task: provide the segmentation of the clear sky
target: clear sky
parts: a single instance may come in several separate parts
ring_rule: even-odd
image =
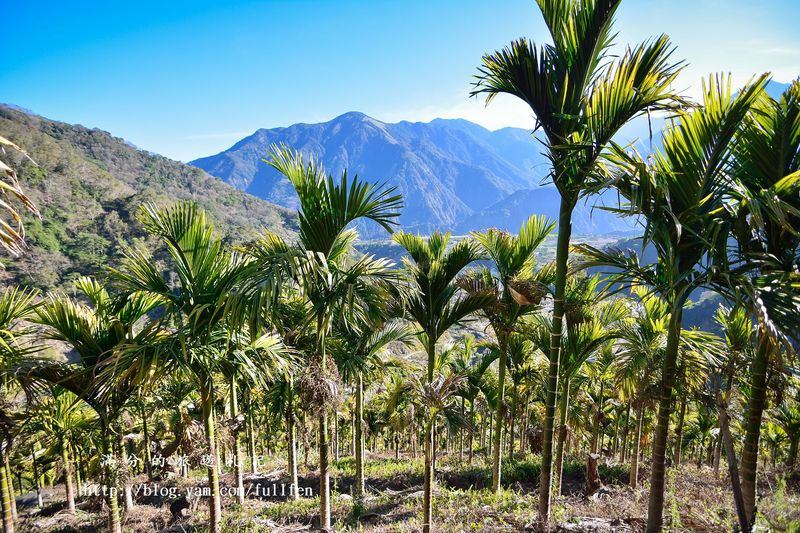
[[[0,60],[0,102],[13,103],[50,118],[105,129],[142,147],[183,161],[218,152],[258,128],[327,120],[354,109],[384,121],[427,120],[436,117],[464,117],[491,128],[532,125],[530,111],[510,98],[500,99],[488,108],[466,96],[482,54],[505,45],[511,39],[525,35],[542,42],[547,36],[532,0],[343,0],[225,1],[50,2],[31,0],[3,3],[3,53]],[[758,72],[771,71],[777,81],[786,82],[800,75],[800,0],[625,0],[618,11],[619,42],[636,42],[654,34],[668,33],[678,47],[676,56],[690,64],[679,83],[691,94],[697,88],[700,77],[715,71],[731,72],[739,83]]]

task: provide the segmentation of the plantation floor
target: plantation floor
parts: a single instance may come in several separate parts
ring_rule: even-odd
[[[436,529],[440,531],[525,531],[534,523],[537,504],[536,488],[539,466],[536,460],[507,463],[504,468],[505,488],[496,496],[489,493],[489,469],[479,456],[471,467],[453,457],[444,457],[437,466],[438,483],[434,506]],[[369,456],[366,473],[369,496],[362,509],[356,507],[350,495],[354,481],[353,459],[343,459],[337,463],[332,481],[334,492],[332,506],[336,531],[396,532],[421,530],[422,478],[422,460]],[[574,460],[565,464],[564,495],[554,502],[553,515],[560,531],[639,531],[643,527],[647,505],[647,467],[642,468],[640,488],[634,490],[627,486],[628,471],[625,465],[603,465],[600,473],[607,487],[590,499],[582,495],[584,465]],[[727,478],[716,479],[711,468],[685,464],[678,469],[671,469],[668,477],[665,519],[670,531],[732,531],[736,521]],[[247,477],[246,485],[261,487],[259,497],[254,487],[244,506],[235,505],[230,498],[223,499],[225,519],[223,531],[293,531],[314,530],[319,499],[312,497],[293,502],[280,495],[281,482],[288,484],[284,469],[276,462],[263,469],[269,474]],[[20,498],[20,531],[103,531],[104,517],[98,497],[81,500],[75,515],[65,512],[63,487],[45,490],[45,509],[37,512],[32,494]],[[797,473],[787,481],[776,471],[762,477],[759,524],[774,531],[798,531],[800,527],[800,485]],[[204,531],[207,518],[206,502],[200,501],[188,515],[172,522],[169,497],[147,496],[140,494],[134,511],[125,516],[125,531]],[[158,485],[182,490],[203,485],[202,474],[198,471],[189,479],[157,481]],[[318,479],[313,471],[301,469],[300,487],[311,487],[315,495]],[[233,477],[229,474],[223,476],[223,485],[229,487]],[[264,493],[277,489],[278,495]],[[141,476],[135,483],[146,483]]]

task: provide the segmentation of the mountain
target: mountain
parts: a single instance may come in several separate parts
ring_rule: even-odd
[[[543,145],[530,131],[518,128],[505,128],[493,131],[463,119],[436,119],[426,123],[414,122],[385,123],[358,112],[348,112],[327,122],[258,130],[221,153],[195,160],[190,163],[240,189],[283,206],[297,208],[297,199],[288,181],[263,161],[271,145],[284,144],[316,157],[335,175],[346,169],[374,182],[387,182],[403,193],[405,204],[400,220],[403,229],[425,233],[435,230],[452,230],[460,234],[493,226],[515,231],[532,212],[557,218],[559,197],[552,185],[545,185],[550,162],[542,155]],[[616,197],[608,196],[578,205],[574,215],[574,234],[597,235],[636,232],[635,225],[595,206],[616,205]],[[661,146],[660,134],[666,124],[665,117],[640,117],[626,125],[615,139],[621,143],[634,142],[640,153],[647,153]],[[380,236],[368,230],[365,237]],[[769,85],[772,92],[781,87]]]
[[[263,226],[288,237],[296,234],[297,222],[295,213],[244,193],[194,167],[140,150],[104,131],[53,121],[8,105],[0,105],[0,133],[26,150],[38,165],[34,165],[9,151],[4,158],[18,169],[21,184],[42,213],[42,221],[26,215],[25,224],[29,248],[21,258],[0,258],[6,268],[0,273],[3,283],[22,283],[48,289],[64,286],[66,282],[80,275],[97,273],[104,265],[113,264],[124,246],[136,243],[152,246],[135,217],[138,206],[149,201],[164,204],[178,200],[193,200],[206,210],[218,230],[228,241],[239,242],[254,237]]]
[[[780,99],[782,94],[790,87],[791,83],[783,83],[771,80],[766,84],[766,91],[772,98],[776,99]]]
[[[405,202],[400,224],[405,228],[422,232],[460,227],[473,216],[518,191],[536,188],[545,176],[549,165],[529,131],[513,128],[491,131],[463,119],[437,119],[427,123],[405,121],[393,124],[384,123],[360,113],[350,112],[321,124],[297,124],[284,128],[260,129],[219,154],[194,160],[192,164],[238,188],[281,205],[297,207],[295,193],[285,179],[263,162],[270,145],[285,144],[318,157],[331,173],[338,174],[345,168],[371,181],[391,183],[403,194]]]
[[[525,189],[516,192],[477,213],[457,227],[457,233],[465,233],[471,230],[495,227],[515,233],[526,219],[532,214],[544,215],[555,221],[558,221],[560,206],[560,194],[554,186],[546,186],[533,189]],[[600,198],[594,199],[586,203],[580,201],[573,214],[572,224],[574,235],[596,235],[625,234],[636,232],[637,228],[632,219],[623,218],[600,208],[615,205],[616,197],[611,193],[604,193]]]

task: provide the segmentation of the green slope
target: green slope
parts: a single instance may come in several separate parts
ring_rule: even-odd
[[[242,242],[253,238],[261,228],[267,228],[289,238],[296,233],[296,214],[240,191],[198,169],[136,148],[104,131],[53,121],[0,104],[0,133],[26,150],[38,165],[32,165],[15,154],[7,153],[3,158],[18,168],[21,183],[42,212],[42,221],[26,216],[26,225],[29,248],[22,258],[2,258],[6,268],[0,274],[3,284],[21,283],[47,289],[63,286],[79,275],[96,273],[102,266],[114,263],[120,255],[122,246],[139,243],[149,245],[135,216],[138,205],[151,201],[161,204],[179,200],[193,200],[208,212],[219,232],[232,242]]]

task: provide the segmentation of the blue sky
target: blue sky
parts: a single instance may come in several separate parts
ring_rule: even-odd
[[[284,126],[297,122],[320,122],[354,109],[384,121],[427,120],[436,117],[465,117],[491,128],[532,125],[530,111],[510,98],[500,99],[487,108],[466,96],[481,55],[523,35],[545,41],[546,33],[532,0],[473,1],[469,0],[388,1],[378,0],[178,2],[30,2],[6,2],[4,12],[4,52],[0,65],[0,102],[14,103],[50,118],[105,129],[144,148],[184,161],[217,152],[260,127]],[[772,71],[776,80],[785,82],[800,75],[800,0],[625,0],[618,13],[619,42],[635,42],[656,34],[668,33],[678,47],[676,56],[690,63],[679,83],[691,95],[703,75],[719,71],[731,72],[738,83],[757,72]]]

